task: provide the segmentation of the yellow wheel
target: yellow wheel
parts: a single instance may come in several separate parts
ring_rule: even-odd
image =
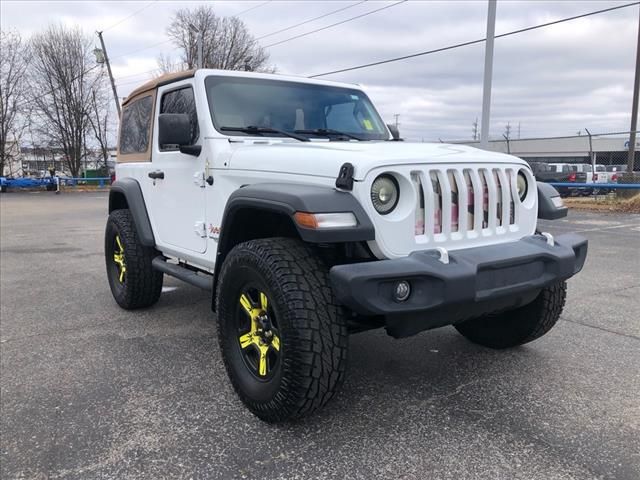
[[[346,323],[342,309],[335,300],[328,280],[328,269],[313,249],[298,240],[286,238],[254,240],[237,245],[227,256],[221,268],[217,293],[218,337],[228,375],[237,393],[250,411],[265,421],[276,422],[304,416],[325,405],[333,396],[341,384],[345,371],[348,341]]]
[[[117,233],[114,238],[115,243],[114,247],[113,260],[118,270],[118,280],[120,283],[124,283],[126,271],[126,262],[124,254],[124,248],[120,237]]]
[[[134,221],[129,210],[125,209],[112,211],[108,219],[105,234],[105,259],[108,279],[111,291],[115,300],[122,308],[129,309],[143,308],[154,304],[160,297],[164,275],[152,268],[152,260],[158,253],[154,248],[143,246],[139,241]]]
[[[250,370],[259,379],[269,379],[277,369],[280,356],[281,343],[274,311],[270,309],[267,294],[255,288],[247,288],[239,297],[238,319],[239,329],[238,340],[242,353],[243,359]]]

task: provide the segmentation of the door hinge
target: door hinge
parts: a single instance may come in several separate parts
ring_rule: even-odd
[[[203,172],[195,172],[193,176],[193,180],[195,185],[199,186],[200,188],[204,188],[205,186],[205,173]]]
[[[201,221],[197,221],[194,226],[194,230],[197,235],[202,238],[206,238],[206,227],[205,222]]]

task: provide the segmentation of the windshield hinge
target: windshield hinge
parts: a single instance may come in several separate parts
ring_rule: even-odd
[[[351,163],[344,163],[341,167],[337,178],[335,184],[336,188],[343,190],[351,191],[353,188],[353,181],[354,168]]]

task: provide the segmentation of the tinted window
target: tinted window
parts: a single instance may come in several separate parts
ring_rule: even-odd
[[[125,154],[144,153],[148,150],[153,101],[150,95],[134,101],[123,109],[122,118],[122,123],[120,135],[120,153]]]
[[[196,108],[193,89],[190,87],[180,89],[168,92],[163,95],[161,102],[160,113],[181,113],[189,115],[191,127],[191,144],[195,143],[199,135],[199,131]]]

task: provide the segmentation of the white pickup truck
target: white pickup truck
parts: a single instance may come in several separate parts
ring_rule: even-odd
[[[585,174],[581,179],[573,179],[578,182],[582,181],[588,184],[592,184],[594,186],[575,190],[585,195],[604,193],[602,188],[598,188],[598,184],[605,184],[609,182],[609,177],[604,166],[600,165],[595,165],[595,173],[592,164],[579,164],[557,163],[552,163],[548,165],[554,172],[574,172],[578,174]]]

